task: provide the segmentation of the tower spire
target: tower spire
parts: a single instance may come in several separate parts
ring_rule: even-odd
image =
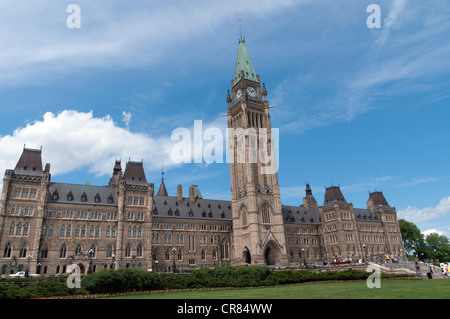
[[[157,196],[168,196],[168,194],[167,190],[165,186],[164,179],[164,173],[165,175],[164,169],[164,165],[162,165],[161,178],[161,183],[158,191]]]
[[[234,82],[233,86],[237,84],[242,78],[253,81],[259,82],[256,72],[254,68],[249,54],[245,42],[245,38],[240,37],[239,42],[238,53],[237,57],[235,70],[234,77]]]

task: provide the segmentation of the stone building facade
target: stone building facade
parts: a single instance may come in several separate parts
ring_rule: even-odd
[[[380,258],[387,255],[402,259],[405,254],[395,208],[390,206],[381,192],[370,193],[366,208],[354,208],[351,202],[347,202],[338,186],[326,187],[323,205],[319,206],[308,184],[300,206],[282,206],[276,170],[265,170],[270,163],[256,156],[255,160],[238,160],[240,150],[251,155],[251,145],[266,149],[270,159],[274,161],[272,131],[267,89],[255,72],[244,39],[240,38],[235,72],[227,98],[228,127],[238,132],[229,139],[234,159],[230,162],[231,201],[204,199],[197,185],[192,185],[185,195],[180,184],[174,196],[169,196],[163,178],[156,195],[153,183],[147,181],[142,162],[127,161],[123,172],[121,162],[116,160],[108,186],[100,186],[60,183],[51,181],[50,164],[42,165],[42,150],[24,148],[15,168],[5,171],[0,206],[0,272],[4,275],[27,269],[32,273],[55,275],[72,271],[74,265],[78,265],[82,273],[124,267],[131,267],[164,272],[187,271],[204,266],[209,267],[246,264],[287,266],[310,265],[326,261],[349,259]],[[250,128],[255,135],[248,134]]]

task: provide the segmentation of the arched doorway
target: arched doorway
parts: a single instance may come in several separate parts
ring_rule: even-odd
[[[243,258],[246,264],[251,264],[251,256],[250,252],[246,246],[243,251]]]
[[[275,265],[277,260],[278,249],[272,244],[268,244],[264,252],[264,257],[266,266],[267,265]]]

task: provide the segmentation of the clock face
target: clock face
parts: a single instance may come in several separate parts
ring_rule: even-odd
[[[242,96],[242,92],[241,89],[238,89],[236,92],[236,99],[238,99]]]
[[[248,87],[247,90],[248,95],[251,97],[256,97],[256,92],[255,88],[252,87]]]

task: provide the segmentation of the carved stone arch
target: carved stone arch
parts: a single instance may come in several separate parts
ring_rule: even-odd
[[[242,257],[243,259],[246,264],[251,264],[251,255],[250,251],[247,246],[245,246],[242,253]]]
[[[277,244],[277,243],[272,240],[269,240],[266,244],[264,248],[264,260],[266,265],[274,265],[276,264],[280,254],[280,250]]]
[[[261,220],[260,220],[262,224],[270,224],[271,222],[271,214],[273,210],[271,205],[266,201],[264,201],[259,205],[259,209],[258,211],[260,212]]]

